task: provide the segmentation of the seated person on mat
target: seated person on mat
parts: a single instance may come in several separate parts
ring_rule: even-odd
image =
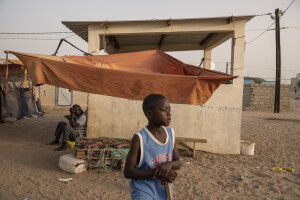
[[[167,192],[165,184],[165,181],[173,182],[177,176],[176,170],[178,170],[181,165],[178,151],[176,148],[174,130],[168,127],[171,121],[170,106],[169,101],[163,95],[157,94],[151,94],[146,97],[143,102],[143,110],[148,120],[148,125],[133,136],[129,152],[125,163],[124,176],[130,180],[131,194],[132,199],[137,200],[150,200],[154,199],[167,200]]]
[[[63,134],[62,139],[62,145],[54,150],[58,151],[66,149],[66,144],[68,140],[75,141],[76,138],[80,136],[86,136],[86,125],[87,119],[86,112],[83,112],[80,106],[78,105],[73,105],[70,109],[70,115],[65,115],[65,117],[69,120],[69,124],[66,123],[62,121],[60,121],[57,125],[55,133],[55,140],[48,144],[50,145],[54,145],[59,144],[59,140],[62,133]]]

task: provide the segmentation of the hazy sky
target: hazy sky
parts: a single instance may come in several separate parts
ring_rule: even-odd
[[[9,50],[32,53],[49,54],[54,54],[60,39],[72,34],[24,35],[13,35],[1,34],[5,32],[64,32],[70,30],[63,25],[60,21],[93,21],[134,20],[180,18],[189,18],[218,17],[236,15],[256,15],[274,12],[276,8],[283,10],[294,0],[211,0],[207,1],[201,0],[188,0],[184,1],[180,0],[153,0],[149,1],[137,0],[109,0],[105,1],[101,0],[53,0],[49,1],[43,0],[0,0],[0,58],[6,58],[2,50]],[[299,66],[300,53],[299,49],[300,45],[300,0],[296,0],[281,18],[281,27],[295,27],[281,30],[282,68],[282,82],[289,83],[286,79],[294,78],[296,73],[300,73],[300,64]],[[257,76],[270,80],[274,80],[275,76],[275,31],[268,31],[253,42],[246,45],[245,60],[245,76]],[[272,24],[273,20],[268,16],[262,16],[254,18],[246,24],[246,41],[250,41],[256,38],[265,29]],[[229,41],[212,50],[212,61],[216,63],[216,70],[225,71],[226,61],[230,61],[231,47],[231,42]],[[172,52],[171,55],[187,63],[198,65],[203,55],[203,51],[187,51],[185,52]],[[58,55],[81,55],[81,53],[73,48],[64,43],[61,48]],[[87,51],[87,43],[77,36],[73,36],[67,40],[84,50]],[[22,39],[12,39],[14,38],[24,38]]]

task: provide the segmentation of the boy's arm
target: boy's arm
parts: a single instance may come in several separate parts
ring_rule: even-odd
[[[162,164],[161,163],[158,167],[157,177],[165,179],[168,174],[169,174],[171,170],[176,170],[180,169],[181,165],[181,164],[178,151],[176,147],[176,142],[174,145],[173,152],[173,156],[172,161],[166,162]]]
[[[172,169],[175,170],[179,170],[181,166],[181,164],[178,149],[177,151],[176,142],[174,145],[173,154]]]
[[[77,123],[75,117],[74,113],[71,113],[71,118],[70,123],[71,127],[73,127],[74,128],[79,126],[80,124]]]
[[[144,170],[136,168],[136,165],[138,160],[140,149],[140,141],[139,136],[135,134],[132,139],[130,148],[129,152],[127,156],[124,170],[124,174],[125,178],[132,179],[141,179],[154,178],[156,177],[157,169],[148,170]]]
[[[71,119],[71,115],[65,115],[64,117],[70,121]]]

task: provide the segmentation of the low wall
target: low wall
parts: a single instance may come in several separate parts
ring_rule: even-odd
[[[171,104],[172,121],[170,127],[174,128],[177,137],[195,138],[202,139],[207,139],[207,144],[196,144],[197,149],[215,153],[236,154],[240,154],[240,136],[241,124],[242,102],[242,88],[237,85],[231,84],[227,85],[223,84],[218,88],[210,99],[203,106],[197,105]],[[93,94],[89,94],[88,101],[88,106],[89,112],[87,128],[87,137],[96,137],[105,136],[131,139],[133,135],[147,124],[147,120],[142,110],[142,101],[132,100]],[[187,145],[193,145],[188,142]]]
[[[258,111],[270,111],[274,109],[275,89],[275,85],[269,84],[246,84],[244,85],[243,100],[243,110]],[[282,84],[280,88],[280,109],[283,110],[289,110],[290,108],[291,90],[291,85],[286,84]]]

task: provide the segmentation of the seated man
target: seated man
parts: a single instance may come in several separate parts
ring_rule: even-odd
[[[55,140],[48,144],[50,145],[54,145],[59,144],[59,140],[62,133],[63,134],[62,139],[62,145],[56,149],[54,149],[58,151],[66,149],[66,144],[68,140],[75,141],[76,138],[80,136],[86,136],[86,125],[87,119],[86,112],[83,112],[80,106],[78,105],[73,105],[70,109],[70,115],[66,115],[65,117],[69,120],[69,124],[66,123],[62,121],[60,121],[57,125],[55,133]]]

